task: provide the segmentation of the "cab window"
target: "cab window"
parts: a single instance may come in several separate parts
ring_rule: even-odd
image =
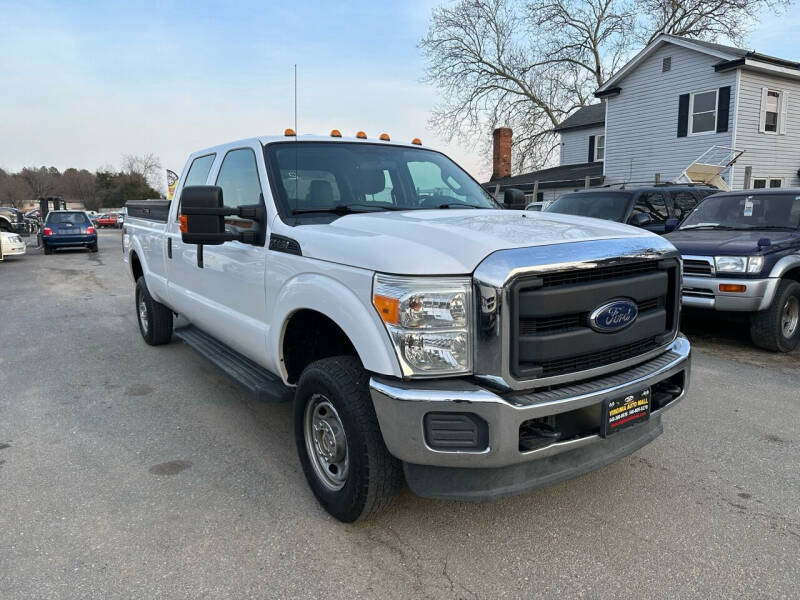
[[[261,189],[255,154],[251,148],[243,148],[230,151],[225,155],[216,180],[216,185],[221,188],[224,205],[230,207],[258,204],[260,200]],[[230,216],[225,219],[227,229],[234,232],[252,229],[253,221],[236,216]]]
[[[205,185],[211,168],[217,154],[210,154],[195,158],[191,164],[184,183],[184,187],[189,186],[194,186]],[[179,204],[175,214],[177,219],[181,212],[179,198],[178,200]]]
[[[641,213],[649,215],[651,220],[651,225],[664,224],[668,217],[668,213],[666,204],[664,194],[660,192],[645,192],[638,197],[632,210],[631,218],[637,214]]]

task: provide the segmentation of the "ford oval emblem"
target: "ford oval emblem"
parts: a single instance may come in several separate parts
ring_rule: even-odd
[[[605,304],[595,309],[590,315],[589,319],[590,325],[595,331],[607,333],[615,332],[623,329],[633,323],[638,315],[638,307],[632,300],[620,299]]]

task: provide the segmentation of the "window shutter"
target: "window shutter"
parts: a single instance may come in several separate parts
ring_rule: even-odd
[[[759,130],[760,133],[765,133],[766,105],[767,98],[768,92],[768,88],[762,86],[761,91],[761,103],[760,107]]]
[[[718,93],[717,122],[716,132],[727,132],[729,123],[730,99],[731,86],[720,87]]]
[[[594,162],[595,158],[594,159],[595,149],[595,135],[589,136],[588,157],[588,162]]]
[[[782,136],[786,134],[786,126],[788,111],[789,94],[786,90],[781,92],[780,105],[779,128],[779,132]]]
[[[689,101],[690,99],[689,94],[682,94],[679,98],[678,126],[677,137],[686,137],[688,132],[689,106]]]

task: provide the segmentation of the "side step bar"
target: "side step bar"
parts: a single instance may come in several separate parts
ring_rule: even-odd
[[[173,335],[181,340],[250,392],[257,400],[271,402],[280,402],[292,400],[294,389],[283,384],[282,380],[259,365],[235,351],[220,341],[195,327],[191,325],[174,330]]]

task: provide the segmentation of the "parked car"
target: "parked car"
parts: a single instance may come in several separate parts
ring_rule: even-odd
[[[133,280],[139,332],[149,345],[165,344],[173,337],[173,315],[180,313],[183,325],[174,334],[264,400],[293,400],[296,445],[306,479],[321,504],[339,520],[353,521],[389,505],[404,477],[413,493],[430,498],[490,500],[539,488],[594,470],[641,448],[662,433],[661,415],[683,398],[689,381],[690,343],[678,333],[680,265],[678,253],[666,239],[620,224],[545,212],[528,219],[522,211],[502,210],[475,180],[443,154],[421,146],[380,140],[295,136],[282,137],[253,138],[196,152],[188,159],[173,200],[129,202],[122,252]],[[513,191],[504,202],[516,206]]]
[[[547,203],[540,201],[535,201],[528,204],[525,208],[525,210],[539,212],[543,211],[546,207]]]
[[[682,301],[684,306],[701,309],[750,313],[750,333],[753,343],[768,350],[786,352],[795,348],[800,340],[800,189],[762,189],[721,193],[706,198],[668,238],[680,251],[683,257],[683,279]]]
[[[42,233],[42,243],[45,254],[51,254],[54,249],[66,247],[86,247],[92,252],[98,252],[97,233],[88,216],[84,211],[64,210],[49,212],[44,223]]]
[[[707,196],[720,190],[709,186],[686,184],[655,184],[630,188],[623,186],[607,186],[576,191],[563,195],[544,208],[545,212],[558,213],[598,218],[624,223],[644,228],[654,233],[663,234],[674,229],[681,220],[700,202]]]
[[[23,212],[13,207],[0,207],[0,231],[3,231],[19,233],[23,232],[25,228],[25,220]]]
[[[117,227],[117,215],[112,213],[106,213],[108,214],[103,214],[98,217],[95,222],[96,226],[100,228],[111,227]]]
[[[20,235],[16,233],[12,233],[5,231],[0,231],[0,236],[2,236],[2,243],[0,243],[0,254],[2,254],[2,258],[23,255],[26,253],[26,244]]]

